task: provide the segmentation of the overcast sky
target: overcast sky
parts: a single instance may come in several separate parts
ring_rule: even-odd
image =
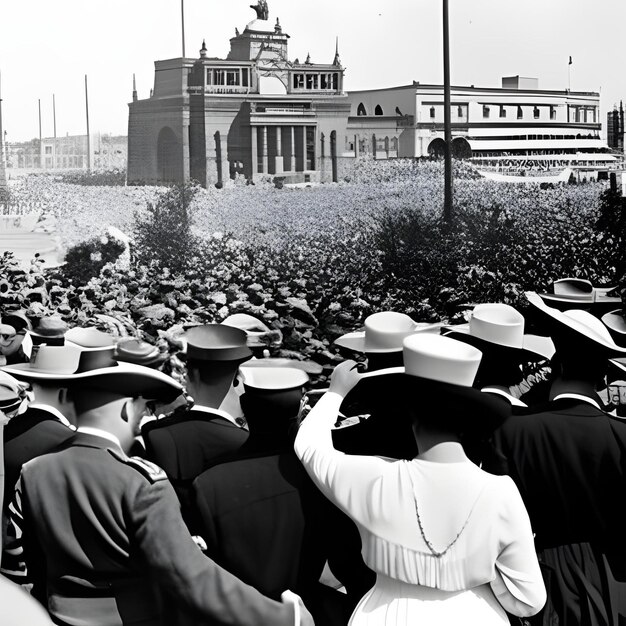
[[[88,75],[91,132],[125,134],[134,72],[140,99],[148,96],[154,80],[154,60],[181,57],[181,0],[3,0],[0,12],[0,70],[2,78],[3,124],[10,142],[38,137],[38,102],[41,98],[43,136],[53,136],[52,94],[56,97],[57,135],[85,134],[84,74]],[[600,92],[603,126],[607,110],[626,96],[625,46],[626,0],[450,0],[451,74],[453,84],[498,87],[502,76],[519,75],[539,78],[539,88],[563,89],[568,87],[568,59],[572,56],[571,89]],[[345,89],[368,89],[407,84],[412,81],[442,83],[442,0],[268,0],[271,25],[279,17],[283,30],[291,36],[289,58],[304,60],[309,52],[313,62],[333,62],[336,35],[346,72]],[[195,58],[205,38],[209,56],[225,57],[236,26],[241,31],[255,16],[248,0],[185,0],[186,56]]]

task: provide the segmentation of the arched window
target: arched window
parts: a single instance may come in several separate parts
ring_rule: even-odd
[[[367,114],[365,107],[363,103],[361,103],[358,105],[357,112],[357,116],[366,116]]]
[[[377,116],[381,116],[383,115],[383,111],[382,107],[378,104],[375,108],[375,115]]]

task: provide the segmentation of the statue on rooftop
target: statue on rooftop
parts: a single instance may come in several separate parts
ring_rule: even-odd
[[[250,5],[250,7],[256,11],[257,15],[257,19],[264,20],[268,20],[269,14],[268,4],[266,0],[259,0],[256,5]]]

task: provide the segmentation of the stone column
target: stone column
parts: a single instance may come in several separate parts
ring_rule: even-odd
[[[294,172],[296,169],[297,162],[295,156],[295,128],[293,125],[289,127],[290,129],[290,144],[289,167],[289,171]]]
[[[261,139],[262,143],[261,149],[262,157],[262,167],[263,173],[269,173],[268,166],[268,139],[267,126],[262,126],[262,135]]]
[[[253,179],[256,174],[258,174],[258,137],[257,133],[258,131],[257,127],[253,126],[251,128],[251,146],[252,166],[251,170]]]
[[[302,138],[303,142],[302,151],[303,167],[303,171],[307,171],[307,127],[303,125],[302,130]]]
[[[283,160],[282,145],[282,126],[276,126],[276,145],[275,168],[275,172],[278,173],[282,172],[284,168]]]

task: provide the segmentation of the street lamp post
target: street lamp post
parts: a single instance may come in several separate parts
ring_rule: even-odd
[[[448,15],[448,0],[443,0],[443,52],[444,74],[444,137],[445,143],[444,160],[444,211],[443,215],[444,221],[451,223],[452,219],[453,192],[452,169],[452,157],[451,150],[452,146],[451,127],[451,110],[450,77],[449,42]]]

